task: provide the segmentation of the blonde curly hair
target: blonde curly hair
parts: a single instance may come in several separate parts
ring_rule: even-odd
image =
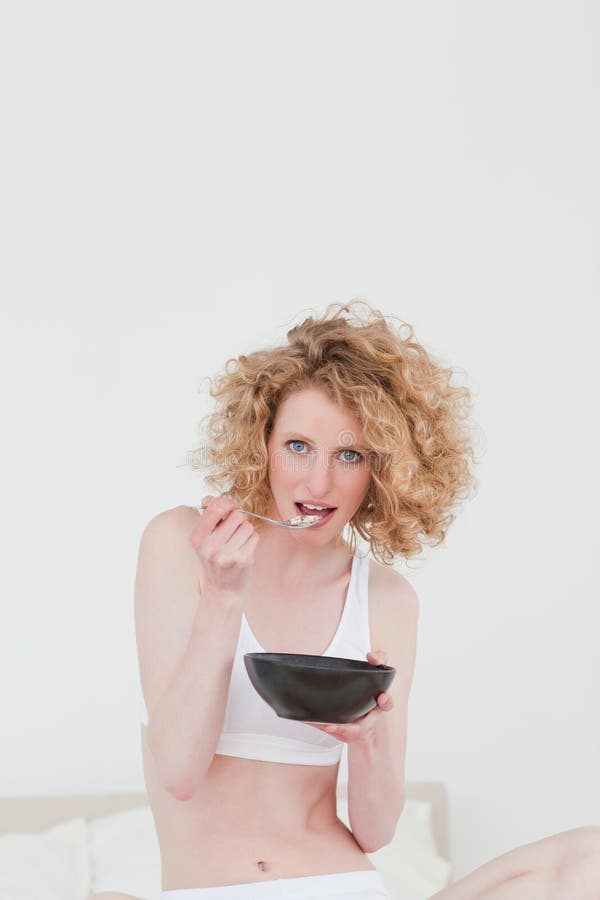
[[[309,317],[287,332],[287,344],[227,359],[223,372],[210,381],[210,394],[215,400],[215,410],[200,421],[207,426],[201,461],[190,466],[207,470],[206,483],[249,511],[266,514],[272,499],[268,477],[267,443],[279,404],[291,394],[309,387],[321,388],[332,401],[342,405],[358,419],[370,450],[371,476],[364,500],[349,522],[351,550],[356,549],[358,535],[368,542],[372,556],[384,565],[392,565],[398,556],[408,559],[421,552],[423,543],[440,544],[455,517],[457,502],[475,495],[478,483],[468,461],[477,462],[468,420],[473,398],[468,388],[449,384],[455,371],[435,360],[414,337],[414,328],[403,321],[397,330],[382,313],[361,299],[329,304],[322,316]],[[263,523],[255,519],[252,524],[259,530]]]

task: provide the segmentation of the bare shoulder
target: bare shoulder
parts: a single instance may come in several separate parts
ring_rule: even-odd
[[[410,647],[415,648],[419,613],[419,599],[416,590],[407,578],[391,566],[386,566],[370,558],[369,583],[369,598],[372,644],[373,649],[386,647],[391,642],[396,643],[396,651],[401,644],[405,652]]]
[[[373,559],[370,559],[370,591],[377,605],[394,610],[398,613],[417,614],[419,602],[417,593],[410,581],[393,567],[384,565]]]
[[[152,517],[145,526],[143,533],[162,533],[168,531],[178,532],[189,527],[193,527],[200,517],[198,512],[192,507],[183,505],[179,505],[159,512]]]
[[[151,518],[145,526],[140,539],[136,575],[136,610],[144,611],[147,607],[153,616],[157,610],[153,609],[160,593],[161,606],[166,606],[164,602],[168,597],[176,598],[182,595],[187,596],[189,605],[199,583],[199,559],[189,539],[199,514],[187,506],[178,506],[160,512]],[[166,590],[170,584],[172,589]]]
[[[175,552],[181,557],[182,553],[188,556],[190,563],[195,563],[197,557],[189,539],[192,532],[200,517],[199,513],[191,507],[181,505],[161,511],[153,516],[144,527],[140,542],[140,553],[146,551],[152,553],[159,545],[163,552]]]

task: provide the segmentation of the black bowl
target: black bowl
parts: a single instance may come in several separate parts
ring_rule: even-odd
[[[368,712],[377,705],[377,696],[388,688],[395,676],[395,668],[384,665],[373,665],[363,660],[304,654],[252,652],[244,654],[244,662],[251,682],[258,693],[281,718],[303,721],[334,723],[349,723]]]

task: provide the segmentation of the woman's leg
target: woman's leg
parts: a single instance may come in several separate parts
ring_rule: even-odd
[[[600,900],[600,827],[582,827],[565,831],[516,848],[484,864],[468,875],[433,895],[429,900],[539,900]]]
[[[494,888],[479,895],[477,900],[557,900],[555,873],[549,870],[541,872],[532,872],[511,878]],[[575,896],[569,898],[569,900],[575,900]]]

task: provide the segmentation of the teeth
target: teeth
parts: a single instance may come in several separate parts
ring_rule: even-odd
[[[306,508],[310,509],[321,510],[327,509],[327,507],[313,506],[315,505],[307,504],[300,504]]]

